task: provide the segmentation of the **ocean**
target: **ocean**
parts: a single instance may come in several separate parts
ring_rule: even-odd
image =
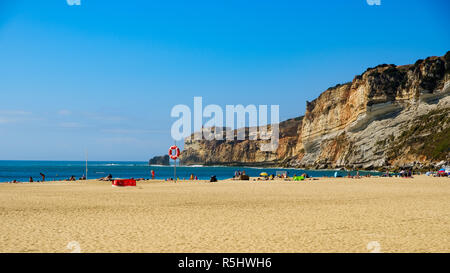
[[[14,180],[22,182],[28,181],[31,176],[35,182],[41,180],[40,172],[46,175],[46,181],[61,180],[67,179],[73,175],[78,179],[85,174],[85,161],[0,161],[0,182],[6,182]],[[88,179],[101,178],[110,174],[115,178],[151,178],[150,170],[155,170],[155,179],[166,179],[174,176],[174,170],[173,166],[149,166],[148,162],[96,161],[88,161]],[[290,177],[295,174],[299,175],[306,173],[312,177],[334,176],[336,170],[307,170],[284,168],[265,168],[243,167],[205,166],[177,166],[176,171],[178,179],[188,179],[192,173],[200,179],[209,179],[214,174],[219,180],[231,178],[236,170],[244,171],[251,176],[258,176],[262,172],[266,172],[269,174],[276,174],[277,171],[286,171]],[[381,173],[360,171],[360,175],[370,174],[377,175]],[[337,171],[339,175],[345,176],[348,173],[344,171]],[[356,174],[355,170],[351,175]]]

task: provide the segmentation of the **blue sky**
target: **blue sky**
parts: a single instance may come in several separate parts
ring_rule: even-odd
[[[280,104],[280,120],[304,114],[306,100],[312,100],[328,87],[351,80],[367,68],[383,63],[407,64],[432,55],[444,55],[450,48],[449,1],[381,0],[381,6],[369,6],[365,0],[339,1],[234,0],[174,1],[115,1],[81,0],[81,6],[68,6],[65,0],[34,1],[30,0],[1,0],[0,6],[0,160],[84,160],[84,151],[88,148],[91,160],[146,160],[154,155],[165,154],[171,143],[170,128],[175,119],[170,117],[170,109],[177,104],[193,105],[193,96],[203,96],[203,104],[270,104]]]

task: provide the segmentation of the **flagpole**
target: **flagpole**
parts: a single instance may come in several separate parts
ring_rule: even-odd
[[[87,181],[88,179],[88,151],[86,148],[86,174],[85,177]]]
[[[175,183],[177,179],[176,174],[176,160],[178,159],[175,159],[174,170],[174,181]],[[176,141],[174,141],[175,147],[176,145]]]

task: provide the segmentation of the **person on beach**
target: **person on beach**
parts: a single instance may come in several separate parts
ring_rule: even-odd
[[[30,183],[33,182],[33,179],[30,175],[29,181]]]
[[[151,171],[152,180],[156,179],[155,178],[155,172],[156,171],[152,170]]]
[[[45,174],[41,173],[40,174],[42,178],[42,182],[45,182]]]
[[[98,179],[101,181],[111,181],[112,179],[112,175],[110,174],[108,174],[108,176]]]

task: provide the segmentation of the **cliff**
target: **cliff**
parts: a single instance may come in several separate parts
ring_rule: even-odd
[[[279,165],[286,164],[286,159],[296,155],[296,145],[299,140],[299,132],[302,122],[302,117],[291,119],[280,123],[280,133],[279,146],[276,152],[265,152],[260,149],[261,144],[266,142],[259,140],[248,140],[248,128],[246,128],[246,140],[240,140],[228,141],[224,140],[220,141],[214,140],[210,141],[206,140],[193,140],[193,136],[185,140],[184,147],[180,157],[181,164],[188,165],[198,164],[209,165],[243,165],[250,166]],[[235,130],[234,135],[238,134]]]
[[[288,120],[280,123],[280,140],[278,148],[275,152],[264,152],[259,149],[262,141],[243,140],[239,141],[193,141],[191,137],[186,139],[181,159],[183,164],[260,165],[324,168],[364,168],[369,169],[388,166],[401,166],[409,164],[423,165],[450,160],[449,140],[450,108],[450,51],[443,57],[430,57],[410,65],[397,66],[384,64],[366,70],[362,75],[358,75],[350,82],[327,89],[316,99],[308,103],[304,117]]]

